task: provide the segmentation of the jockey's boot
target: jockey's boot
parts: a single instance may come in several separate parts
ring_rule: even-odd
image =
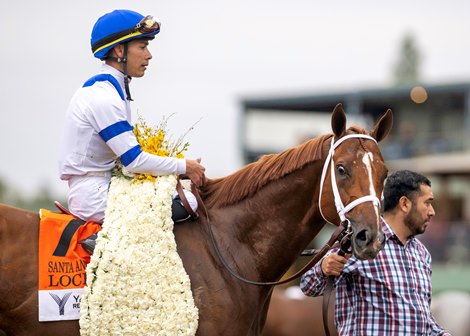
[[[173,199],[172,206],[172,218],[175,223],[183,222],[187,220],[191,217],[187,210],[185,208],[179,196],[177,196]]]
[[[96,245],[97,233],[95,233],[93,234],[87,238],[79,241],[85,251],[92,255],[94,251]]]

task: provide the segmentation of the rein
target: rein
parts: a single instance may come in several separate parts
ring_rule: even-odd
[[[326,286],[324,290],[322,304],[322,317],[325,334],[325,336],[330,336],[329,324],[328,317],[328,310],[332,293],[333,293],[335,276],[329,276],[327,279]],[[340,248],[337,255],[344,256],[348,253],[351,253],[351,243],[350,239],[346,240],[343,240],[341,244],[340,243]]]
[[[299,277],[319,261],[324,256],[337,240],[343,240],[350,237],[352,233],[349,222],[344,222],[336,228],[329,240],[322,249],[318,251],[304,267],[293,275],[285,279],[271,282],[260,282],[247,279],[235,272],[228,264],[221,253],[213,232],[209,215],[204,203],[197,189],[194,184],[191,184],[191,190],[197,200],[200,209],[203,211],[206,218],[208,230],[209,232],[212,244],[220,261],[229,273],[236,278],[241,281],[249,284],[262,286],[277,285],[283,284],[291,281]]]
[[[328,241],[312,258],[303,268],[291,276],[285,279],[277,281],[263,282],[250,280],[243,277],[233,270],[228,264],[221,253],[213,232],[208,212],[202,200],[196,187],[191,183],[191,189],[197,200],[207,220],[207,225],[213,247],[220,261],[229,273],[236,278],[241,281],[249,284],[263,286],[280,285],[291,281],[299,277],[318,262],[338,240],[343,244],[351,244],[346,242],[352,236],[352,230],[350,222],[344,215],[359,204],[369,201],[373,202],[375,206],[380,207],[380,201],[375,195],[367,195],[359,198],[350,203],[345,207],[342,202],[336,182],[334,162],[333,157],[335,149],[346,140],[353,138],[364,138],[377,142],[373,137],[363,134],[351,134],[343,137],[335,142],[332,137],[331,146],[328,155],[324,163],[321,179],[319,201],[319,206],[320,212],[325,221],[331,223],[325,217],[321,209],[321,200],[327,169],[331,160],[331,180],[335,202],[338,214],[341,220],[341,224],[337,227]]]
[[[317,252],[307,264],[302,267],[299,271],[285,279],[277,281],[267,282],[260,282],[247,279],[243,277],[234,271],[227,263],[221,254],[220,250],[214,236],[209,219],[207,218],[207,223],[212,243],[217,254],[224,267],[236,278],[241,281],[249,284],[261,286],[265,286],[278,285],[286,283],[291,281],[299,277],[321,260],[321,259],[328,251],[334,244],[337,240],[341,240],[340,237],[349,236],[348,232],[348,227],[342,225],[338,226],[330,238],[328,242],[324,245],[322,249]],[[346,225],[346,222],[342,223]]]

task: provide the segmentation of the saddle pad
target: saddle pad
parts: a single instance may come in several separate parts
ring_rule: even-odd
[[[51,321],[79,319],[81,298],[86,281],[86,267],[90,260],[90,255],[80,246],[79,241],[88,237],[102,228],[99,224],[92,222],[86,222],[67,214],[56,213],[45,209],[40,209],[39,245],[39,284],[38,288],[39,310],[39,321]]]

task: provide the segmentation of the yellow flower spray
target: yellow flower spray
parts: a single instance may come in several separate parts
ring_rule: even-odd
[[[184,138],[194,127],[194,125],[180,137],[174,140],[168,135],[167,128],[167,124],[169,119],[172,115],[168,117],[163,117],[159,124],[153,128],[148,126],[147,122],[139,115],[138,120],[134,127],[133,131],[142,150],[149,153],[160,156],[167,157],[184,158],[183,152],[187,151],[189,147],[189,142],[185,142]],[[137,174],[135,178],[138,181],[146,180],[155,181],[156,177],[149,174]]]

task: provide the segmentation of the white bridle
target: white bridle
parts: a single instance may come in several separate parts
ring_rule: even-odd
[[[345,215],[348,212],[358,205],[365,202],[372,202],[379,210],[380,206],[380,199],[375,195],[369,195],[361,197],[344,206],[340,196],[336,181],[334,160],[333,159],[334,151],[340,144],[349,139],[354,138],[362,138],[371,140],[377,143],[376,139],[368,135],[362,134],[351,134],[343,137],[334,142],[334,138],[332,138],[330,150],[324,164],[320,184],[319,207],[321,215],[325,221],[331,223],[324,215],[322,211],[321,203],[323,187],[325,181],[327,169],[331,160],[331,181],[336,209],[342,223],[343,222],[348,221]]]

